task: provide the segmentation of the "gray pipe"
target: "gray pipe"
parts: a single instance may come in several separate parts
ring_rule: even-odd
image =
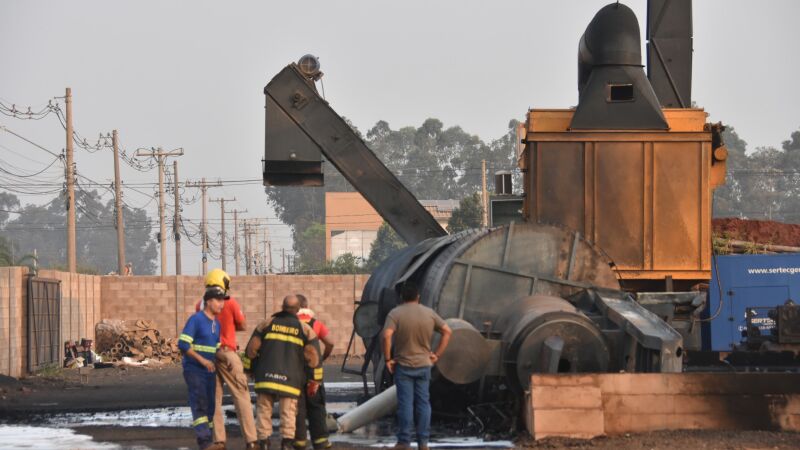
[[[338,432],[343,433],[351,432],[359,428],[394,412],[397,408],[397,403],[396,386],[392,386],[361,405],[350,411],[337,419],[338,428]]]

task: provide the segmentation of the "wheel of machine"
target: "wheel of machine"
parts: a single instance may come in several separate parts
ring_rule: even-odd
[[[504,358],[507,374],[515,374],[517,378],[509,377],[515,387],[524,390],[529,386],[530,378],[532,373],[573,372],[583,373],[607,371],[610,357],[606,340],[599,328],[577,308],[564,299],[550,296],[537,295],[520,299],[507,310],[499,322],[503,327],[502,337],[507,346]],[[549,353],[547,347],[552,342],[557,343],[557,350]]]

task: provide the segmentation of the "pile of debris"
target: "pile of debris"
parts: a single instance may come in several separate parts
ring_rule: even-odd
[[[795,253],[800,252],[800,225],[783,223],[772,221],[739,219],[735,218],[719,218],[712,221],[715,252],[719,254],[742,253],[754,254],[769,253]]]
[[[105,319],[96,325],[96,348],[105,362],[118,362],[127,357],[136,362],[140,362],[144,360],[157,361],[163,363],[170,363],[180,361],[181,355],[175,338],[163,338],[158,329],[154,328],[152,321],[144,320],[129,321]]]

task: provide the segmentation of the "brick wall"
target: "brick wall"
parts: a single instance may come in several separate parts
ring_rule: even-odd
[[[0,374],[15,377],[22,376],[27,360],[27,328],[25,300],[26,287],[24,282],[24,276],[27,272],[27,268],[13,267],[0,267]]]
[[[130,277],[85,275],[47,270],[40,270],[38,277],[60,280],[61,284],[62,312],[60,348],[63,354],[63,341],[85,338],[94,339],[96,323],[102,319],[151,320],[164,336],[177,336],[204,291],[203,278],[198,276],[134,276]],[[235,276],[232,280],[232,294],[238,300],[247,319],[247,330],[238,334],[239,344],[243,345],[259,322],[278,310],[284,296],[291,293],[301,293],[307,296],[318,317],[329,327],[335,345],[334,355],[342,355],[346,351],[352,329],[353,302],[360,299],[368,275],[262,275],[258,276]],[[27,267],[1,267],[0,272],[0,374],[18,377],[27,371]],[[355,354],[363,353],[363,346],[357,338]]]
[[[94,339],[94,326],[101,318],[101,301],[102,295],[100,282],[101,276],[87,275],[49,270],[39,270],[38,277],[42,278],[59,280],[61,284],[61,343],[68,340],[75,341],[83,338]]]
[[[0,374],[16,377],[26,374],[28,361],[28,324],[27,281],[28,267],[1,267],[0,272]],[[84,338],[94,339],[94,324],[100,319],[101,301],[101,291],[100,276],[73,274],[48,270],[40,270],[37,277],[57,280],[61,282],[61,335],[59,341],[60,354],[63,359],[63,342],[67,340],[75,341]]]
[[[334,354],[344,354],[352,331],[352,316],[354,309],[354,301],[360,299],[363,287],[369,275],[310,275],[306,276],[282,275],[232,276],[231,292],[240,304],[247,320],[247,330],[236,334],[240,345],[244,344],[257,324],[278,310],[284,296],[291,293],[302,293],[307,296],[318,317],[331,329],[331,335],[335,345]],[[105,276],[101,279],[102,305],[102,318],[130,320],[141,319],[152,320],[164,336],[177,336],[185,322],[192,313],[204,290],[202,277],[196,276],[139,276],[129,277]],[[358,342],[357,352],[363,352],[363,346]]]

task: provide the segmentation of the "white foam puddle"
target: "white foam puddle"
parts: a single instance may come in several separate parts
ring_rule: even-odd
[[[47,425],[56,425],[64,427],[97,426],[142,427],[190,427],[192,420],[190,408],[186,407],[174,407],[133,410],[124,410],[107,412],[73,413],[60,414],[49,416],[40,417]],[[238,424],[234,419],[227,419],[225,424]]]
[[[85,450],[108,449],[122,449],[119,445],[107,443],[100,443],[93,441],[91,437],[77,433],[72,429],[39,427],[20,425],[0,425],[0,448],[50,450],[77,449]]]

